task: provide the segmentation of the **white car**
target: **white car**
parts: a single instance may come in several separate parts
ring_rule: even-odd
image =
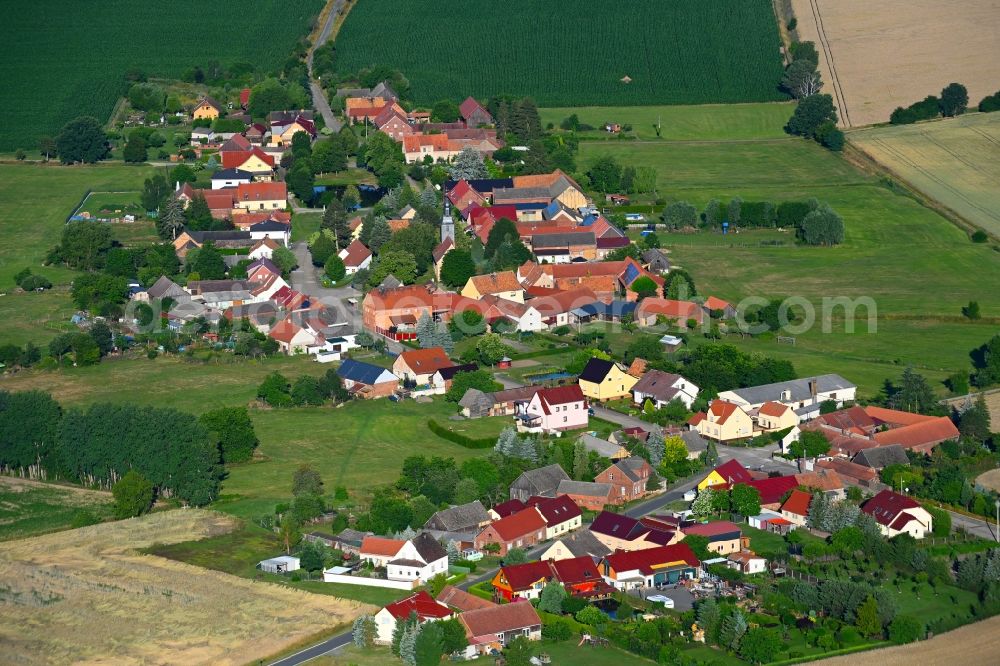
[[[646,596],[646,600],[651,602],[658,603],[662,603],[665,608],[672,609],[674,608],[674,601],[670,598],[666,596],[662,595],[652,595],[647,597]]]
[[[697,491],[695,489],[691,489],[683,494],[683,500],[688,502],[692,502],[696,499],[697,495]]]

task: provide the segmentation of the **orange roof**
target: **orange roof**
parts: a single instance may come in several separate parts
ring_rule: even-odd
[[[268,336],[278,341],[290,344],[293,338],[303,329],[294,323],[288,318],[286,318],[277,323],[268,331]]]
[[[233,224],[239,228],[245,228],[264,221],[271,220],[291,225],[291,213],[283,210],[275,210],[266,212],[252,212],[242,211],[233,214],[232,219]]]
[[[667,317],[697,319],[701,317],[703,313],[701,308],[698,304],[688,301],[684,301],[656,298],[646,298],[640,304],[638,309],[641,316],[645,316],[650,314],[657,315],[663,315]]]
[[[863,408],[865,413],[872,418],[891,424],[899,426],[911,425],[932,420],[939,417],[926,416],[925,415],[873,406],[867,406]]]
[[[738,410],[739,406],[734,403],[717,399],[712,402],[709,408],[709,413],[717,417],[717,422],[721,424],[725,423],[728,418]]]
[[[931,417],[930,420],[923,421],[875,433],[873,438],[880,445],[898,444],[908,449],[920,449],[926,453],[935,445],[945,441],[956,439],[961,435],[952,421],[947,417]]]
[[[578,189],[580,189],[578,184],[569,176],[559,169],[557,169],[552,172],[547,174],[542,174],[518,176],[513,177],[513,184],[515,188],[549,187],[561,177],[564,177],[571,184]]]
[[[787,511],[795,515],[804,516],[808,515],[808,511],[812,496],[808,493],[797,489],[792,491],[788,498],[781,507],[781,511]]]
[[[419,152],[422,146],[429,146],[435,151],[447,151],[449,148],[449,140],[446,134],[433,134],[429,135],[415,134],[403,136],[403,149],[405,153]]]
[[[778,417],[782,415],[791,408],[786,405],[772,401],[768,401],[759,408],[759,414],[774,417]]]
[[[408,228],[410,225],[410,220],[406,219],[391,219],[386,221],[392,233],[393,232]]]
[[[592,304],[597,300],[595,291],[589,288],[579,288],[569,290],[559,291],[550,295],[533,298],[526,304],[536,310],[544,317],[549,317],[568,312],[576,308]]]
[[[365,536],[361,544],[360,549],[361,554],[379,555],[391,557],[396,556],[406,543],[406,541],[373,536]]]
[[[237,185],[237,196],[239,201],[262,201],[283,200],[287,200],[287,189],[285,182],[253,182]]]
[[[831,469],[821,469],[816,471],[801,473],[795,475],[799,485],[824,491],[831,491],[843,489],[844,485],[837,472]]]
[[[442,347],[434,347],[425,349],[412,350],[401,353],[399,357],[411,370],[418,374],[429,374],[446,367],[451,367],[455,364],[450,360]]]
[[[723,310],[732,307],[730,303],[714,296],[710,296],[705,300],[704,305],[708,310]]]
[[[534,507],[530,507],[494,522],[491,526],[504,541],[511,541],[536,530],[545,530],[546,523],[540,512]]]
[[[521,291],[522,287],[515,275],[512,271],[502,271],[502,272],[483,275],[471,276],[470,281],[481,295],[512,291]]]

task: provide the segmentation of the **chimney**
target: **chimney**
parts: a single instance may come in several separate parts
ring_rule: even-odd
[[[809,380],[809,387],[810,395],[815,399],[817,395],[817,380],[814,378]]]

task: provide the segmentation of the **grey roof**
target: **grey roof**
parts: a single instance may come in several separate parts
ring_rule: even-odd
[[[658,370],[648,370],[633,387],[631,391],[651,395],[660,400],[668,402],[674,398],[679,391],[672,385],[682,378],[678,374],[669,373]]]
[[[201,280],[189,281],[187,285],[187,290],[193,294],[203,294],[213,292],[224,292],[240,290],[247,290],[250,284],[245,280],[235,280],[223,279],[221,280]]]
[[[643,466],[648,464],[642,457],[633,456],[632,457],[626,458],[617,462],[616,466],[620,469],[634,481],[639,481],[640,479],[638,472]]]
[[[753,387],[734,389],[731,392],[750,404],[762,404],[768,401],[780,401],[783,391],[790,391],[790,401],[803,401],[811,398],[809,382],[816,379],[818,392],[825,392],[853,388],[857,386],[836,373],[817,376],[774,383]]]
[[[269,321],[275,318],[278,312],[278,308],[276,304],[270,301],[263,301],[265,302],[235,305],[228,309],[234,322],[244,318],[256,322],[264,322]]]
[[[877,447],[862,450],[853,458],[852,462],[866,466],[875,469],[881,469],[892,464],[909,464],[909,460],[903,447],[897,444],[887,446]]]
[[[236,168],[218,170],[211,176],[212,180],[233,180],[237,179],[248,180],[252,180],[253,174],[247,171]]]
[[[701,436],[696,430],[688,430],[680,433],[680,436],[684,441],[689,452],[701,452],[706,450],[707,448],[708,441]]]
[[[598,558],[611,554],[612,550],[604,544],[589,530],[578,530],[577,532],[560,540],[566,547],[574,557],[588,556]]]
[[[364,538],[372,534],[371,532],[363,532],[350,528],[346,528],[336,535],[337,541],[344,543],[360,546]]]
[[[451,541],[460,542],[466,542],[470,543],[474,541],[475,537],[481,532],[481,528],[477,527],[474,531],[450,531],[426,528],[425,531],[440,542],[446,544]]]
[[[593,245],[597,242],[593,232],[555,232],[557,233],[539,234],[533,235],[531,242],[533,249],[556,248],[579,245]]]
[[[455,506],[439,511],[431,516],[425,524],[425,528],[446,531],[460,532],[470,528],[477,527],[482,523],[489,522],[490,518],[484,506],[478,499],[469,503]]]
[[[543,187],[524,187],[520,188],[494,188],[493,195],[494,205],[506,201],[510,201],[524,199],[552,199],[549,188]]]
[[[478,389],[469,388],[460,400],[459,405],[466,408],[477,408],[483,410],[489,410],[495,403],[492,394],[488,394]]]
[[[393,289],[402,286],[402,282],[395,277],[391,273],[384,278],[382,282],[379,286],[379,289]]]
[[[289,225],[280,222],[272,219],[268,219],[250,226],[250,232],[284,231],[289,231]]]
[[[599,483],[569,480],[561,480],[557,488],[557,494],[566,494],[597,497],[608,497],[612,487],[609,483]]]
[[[655,264],[664,265],[668,267],[672,264],[666,254],[661,249],[649,249],[644,251],[641,255],[643,262],[647,264]]]
[[[570,478],[559,464],[553,464],[543,467],[523,472],[511,485],[511,491],[517,489],[526,491],[531,495],[550,497],[554,496],[560,481]]]
[[[426,532],[422,532],[411,540],[412,543],[425,563],[430,563],[443,558],[447,557],[447,551],[432,535]]]
[[[216,242],[221,241],[245,241],[249,243],[252,241],[249,231],[196,231],[185,229],[185,231],[192,239],[201,244],[210,241]]]
[[[159,299],[166,297],[170,297],[175,298],[179,296],[183,297],[188,295],[181,287],[165,276],[161,276],[147,291],[148,297]]]
[[[604,457],[609,458],[613,456],[619,451],[621,447],[601,438],[592,435],[588,433],[585,433],[579,437],[579,441],[583,443],[585,449],[589,451],[593,451]]]

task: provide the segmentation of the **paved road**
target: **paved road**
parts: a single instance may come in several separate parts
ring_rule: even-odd
[[[310,86],[314,105],[323,118],[326,126],[334,132],[339,132],[342,124],[333,113],[326,96],[325,92],[313,75],[313,56],[315,49],[324,44],[329,37],[337,18],[343,9],[344,0],[336,0],[317,39],[310,49],[307,55],[307,64],[310,76]]]
[[[327,640],[312,646],[294,654],[274,662],[269,666],[296,666],[343,647],[352,642],[352,635],[351,631],[345,631]]]
[[[343,305],[343,300],[351,297],[361,299],[362,293],[350,285],[336,288],[324,287],[320,279],[320,268],[313,266],[309,249],[305,242],[292,243],[291,248],[297,259],[299,266],[291,275],[291,280],[293,288],[314,298],[318,298],[321,302],[329,306]],[[351,307],[348,311],[356,314],[357,322],[360,326],[360,310]]]

